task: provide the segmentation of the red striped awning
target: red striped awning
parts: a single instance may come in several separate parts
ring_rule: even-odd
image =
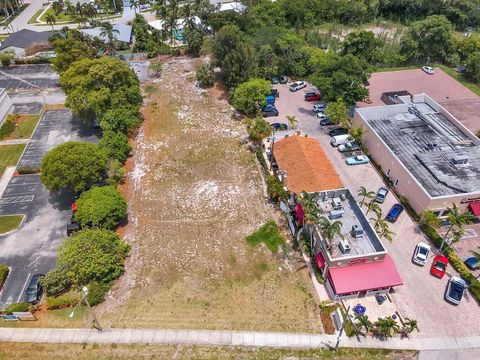
[[[471,213],[475,216],[480,216],[480,202],[474,202],[469,204],[469,209]]]

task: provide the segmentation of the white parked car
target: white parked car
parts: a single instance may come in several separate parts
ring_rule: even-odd
[[[422,69],[424,72],[430,75],[433,75],[434,73],[434,69],[432,67],[428,66],[423,66]]]
[[[315,104],[313,107],[313,112],[317,113],[322,112],[326,109],[326,105],[324,104]]]
[[[295,92],[301,89],[306,87],[307,85],[305,81],[297,81],[293,83],[292,83],[289,88],[290,91]]]
[[[323,112],[318,112],[317,115],[318,118],[322,120],[322,119],[326,119],[327,117],[327,115]]]
[[[419,242],[416,246],[414,253],[412,258],[413,262],[421,266],[423,266],[426,264],[428,256],[430,251],[430,247],[427,243]]]

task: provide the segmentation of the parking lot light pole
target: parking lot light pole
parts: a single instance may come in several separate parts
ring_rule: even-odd
[[[85,285],[81,290],[85,293],[84,294],[76,305],[72,311],[69,316],[69,318],[73,318],[75,311],[80,304],[84,301],[86,302],[88,308],[91,315],[93,319],[93,327],[97,329],[97,330],[101,332],[102,328],[92,309],[90,303],[89,305],[87,294],[88,296],[88,289]]]

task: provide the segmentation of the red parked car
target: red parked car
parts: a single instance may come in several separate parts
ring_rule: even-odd
[[[305,95],[305,101],[319,101],[321,98],[321,94],[317,92],[307,92]]]
[[[441,279],[445,274],[448,263],[448,259],[445,256],[441,255],[436,255],[432,263],[432,265],[430,271],[431,275]]]

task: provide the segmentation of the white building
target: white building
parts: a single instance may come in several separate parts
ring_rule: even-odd
[[[0,126],[1,126],[10,112],[12,108],[12,104],[11,100],[8,95],[6,89],[2,88],[0,88]]]

